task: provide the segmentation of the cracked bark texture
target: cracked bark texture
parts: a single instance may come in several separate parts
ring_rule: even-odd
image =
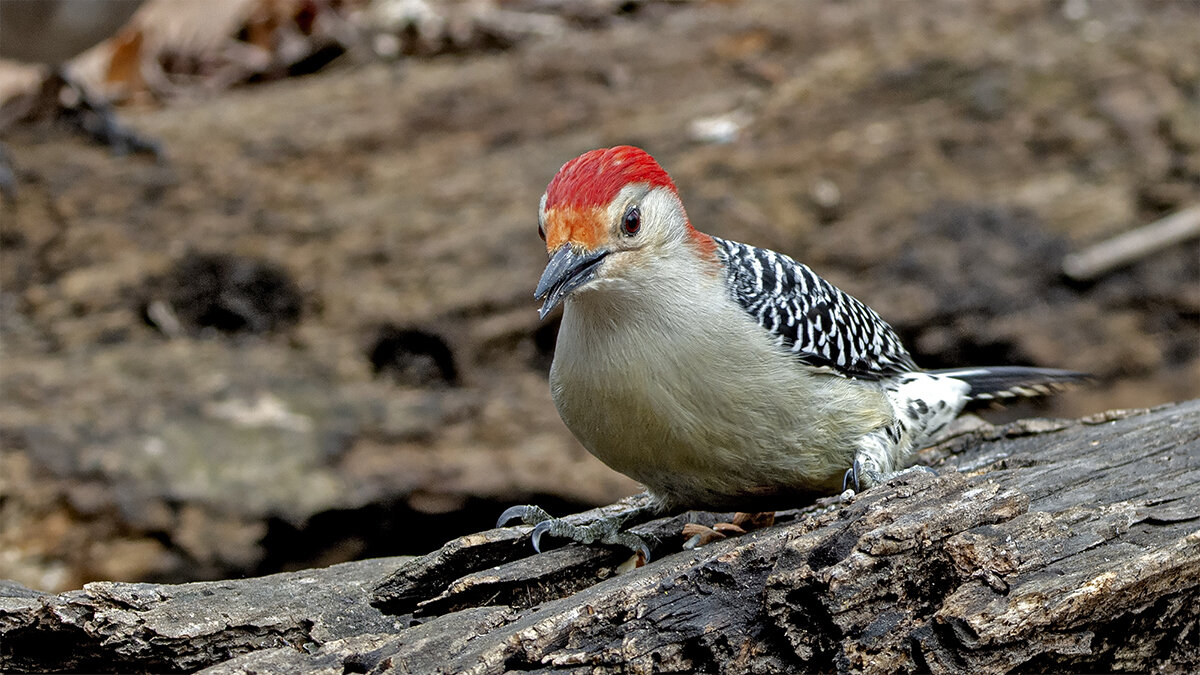
[[[636,529],[656,542],[652,563],[621,574],[624,554],[597,547],[566,546],[534,556],[526,527],[493,530],[457,539],[425,557],[371,560],[257,579],[178,585],[98,583],[61,595],[43,595],[15,585],[0,585],[0,670],[38,670],[389,673],[550,671],[593,672],[1004,672],[1144,670],[1170,673],[1200,670],[1200,400],[1147,411],[1117,412],[1077,421],[1027,420],[1003,427],[981,426],[922,453],[942,474],[905,476],[843,502],[834,499],[780,515],[775,526],[691,551],[679,551],[684,521],[712,522],[729,514],[691,514],[652,521]]]

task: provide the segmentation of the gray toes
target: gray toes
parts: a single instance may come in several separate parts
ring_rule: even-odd
[[[505,527],[514,520],[520,520],[521,524],[528,525],[537,524],[551,519],[551,516],[543,509],[534,505],[516,505],[508,508],[501,514],[495,527],[500,528]]]

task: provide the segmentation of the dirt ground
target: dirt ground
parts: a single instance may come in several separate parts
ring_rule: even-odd
[[[531,294],[546,256],[536,233],[536,205],[545,185],[563,162],[590,148],[622,143],[645,146],[671,172],[698,229],[787,252],[874,307],[901,332],[921,365],[1032,364],[1093,372],[1094,386],[1002,415],[1078,416],[1111,408],[1142,407],[1200,396],[1200,249],[1193,240],[1088,283],[1070,283],[1059,273],[1064,254],[1200,202],[1200,9],[1192,2],[1068,1],[839,3],[746,1],[628,4],[623,13],[503,48],[371,63],[345,58],[314,74],[121,113],[132,127],[163,142],[169,161],[114,156],[56,127],[15,128],[6,139],[19,178],[17,198],[0,210],[0,577],[50,591],[98,579],[176,581],[244,575],[383,554],[425,552],[451,536],[488,527],[504,506],[535,499],[557,512],[607,502],[637,488],[587,455],[558,420],[545,385],[556,321],[539,324]]]

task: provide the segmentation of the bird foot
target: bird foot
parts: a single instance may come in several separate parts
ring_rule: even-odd
[[[524,525],[535,525],[530,535],[534,550],[540,553],[541,538],[546,535],[568,539],[586,545],[597,543],[628,548],[638,556],[638,566],[643,565],[650,560],[650,547],[641,537],[627,530],[620,529],[624,524],[644,510],[637,509],[596,520],[586,525],[576,525],[559,518],[554,518],[542,508],[534,505],[521,505],[508,508],[501,514],[496,527],[505,527],[511,522],[519,519]]]
[[[774,524],[775,515],[774,511],[753,513],[743,512],[737,512],[731,522],[721,522],[714,524],[711,528],[697,523],[689,523],[683,526],[683,535],[688,538],[683,545],[684,549],[691,550],[705,545],[714,541],[730,537],[743,535],[750,531],[764,528]]]
[[[846,471],[843,480],[843,495],[848,491],[855,493],[873,487],[896,477],[916,473],[928,473],[936,476],[937,472],[930,467],[922,465],[915,465],[899,471],[884,473],[868,468],[861,459],[855,458],[851,468]]]
[[[523,525],[534,525],[554,518],[543,509],[535,505],[518,505],[507,508],[499,517],[496,526],[498,528],[508,527],[510,523],[516,520],[520,520]]]

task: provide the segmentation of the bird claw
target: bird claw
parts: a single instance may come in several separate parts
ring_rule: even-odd
[[[863,461],[856,457],[853,462],[851,468],[846,471],[843,478],[843,493],[849,489],[857,493],[881,483],[894,474],[884,474],[866,467]]]
[[[518,505],[507,509],[498,517],[497,528],[504,527],[515,520],[520,520],[522,524],[535,526],[531,532],[531,542],[535,551],[541,554],[541,540],[546,535],[564,538],[586,545],[594,543],[622,546],[628,548],[638,555],[643,564],[650,560],[650,548],[642,538],[628,531],[621,531],[620,527],[637,512],[599,519],[586,526],[574,525],[563,519],[553,518],[543,509],[534,505]]]
[[[547,532],[553,528],[556,521],[552,520],[546,520],[536,524],[531,533],[531,543],[536,553],[541,553],[540,543],[541,539]]]
[[[860,459],[855,458],[851,467],[845,473],[843,479],[843,491],[852,490],[856,493],[861,490],[861,485],[859,476],[862,471],[862,463]]]
[[[543,509],[535,505],[517,505],[508,508],[499,516],[496,527],[501,528],[505,527],[514,520],[520,520],[523,525],[535,525],[552,519],[549,513]]]
[[[887,473],[882,473],[869,469],[865,469],[861,460],[856,457],[851,468],[846,471],[843,480],[843,492],[851,490],[855,493],[860,492],[864,485],[869,488],[887,481],[898,476],[915,473],[927,473],[936,476],[938,472],[930,467],[918,464],[899,471]]]

